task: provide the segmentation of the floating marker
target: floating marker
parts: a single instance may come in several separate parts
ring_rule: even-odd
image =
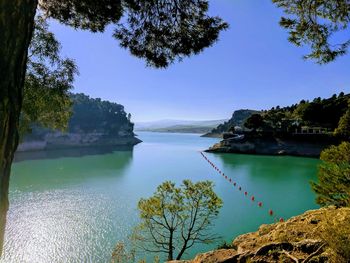
[[[210,159],[205,156],[204,153],[200,152],[201,154],[208,163],[221,175],[227,180],[231,183],[232,183],[234,187],[238,186],[236,182],[233,182],[233,180],[224,174],[224,172],[219,169],[214,163],[210,161]],[[281,217],[281,218],[274,217],[276,221],[279,220],[279,222],[284,222],[284,218]],[[273,216],[274,214],[273,210],[271,208],[268,212],[270,216]],[[253,195],[249,198],[254,202],[255,201],[255,197]],[[262,202],[258,202],[258,207],[262,207],[263,205],[263,203]],[[240,186],[238,187],[239,191],[242,191],[242,187]],[[245,191],[244,194],[246,196],[249,194],[247,193],[249,192]]]

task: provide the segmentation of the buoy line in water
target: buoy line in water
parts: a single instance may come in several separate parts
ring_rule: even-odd
[[[226,175],[211,161],[210,160],[203,152],[200,152],[200,153],[205,160],[213,167],[215,171],[225,179],[246,196],[248,196],[248,192],[247,191],[243,191],[242,187],[237,184],[237,182],[236,182]],[[284,218],[275,216],[275,212],[271,209],[270,210],[269,208],[268,213],[270,216],[274,216],[274,221],[284,222]],[[250,200],[253,202],[257,201],[257,206],[260,208],[264,207],[263,206],[263,202],[259,201],[256,200],[254,195],[251,195]]]

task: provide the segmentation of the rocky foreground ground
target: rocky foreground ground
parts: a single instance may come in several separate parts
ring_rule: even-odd
[[[201,263],[256,262],[284,262],[288,263],[327,262],[347,263],[350,258],[350,208],[341,208],[330,207],[307,211],[301,215],[293,217],[286,221],[268,225],[262,225],[257,232],[248,233],[237,237],[232,244],[232,248],[224,249],[220,249],[197,255],[193,260],[181,261],[172,261],[172,263]]]

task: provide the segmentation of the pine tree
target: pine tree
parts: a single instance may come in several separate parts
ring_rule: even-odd
[[[335,135],[350,141],[350,106],[349,108],[346,112],[341,118],[339,121],[339,124],[337,128],[334,133],[335,133]]]
[[[319,167],[318,179],[318,183],[312,181],[311,184],[313,189],[317,195],[316,202],[322,206],[333,205],[339,207],[350,206],[350,142],[344,142],[337,146],[332,146],[322,152],[320,158],[323,162]]]

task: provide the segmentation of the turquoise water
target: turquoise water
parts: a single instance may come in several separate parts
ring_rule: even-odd
[[[119,240],[124,240],[138,220],[136,205],[139,198],[150,196],[158,185],[167,179],[179,183],[184,179],[199,180],[211,180],[215,182],[215,191],[224,200],[224,205],[212,231],[221,236],[223,240],[230,241],[239,234],[256,230],[260,224],[273,222],[275,218],[268,215],[268,210],[273,209],[277,218],[282,217],[287,218],[317,207],[314,201],[315,195],[310,191],[309,180],[315,180],[318,160],[305,158],[260,156],[228,154],[206,154],[218,167],[257,199],[253,202],[221,177],[198,153],[218,140],[210,138],[202,138],[197,135],[189,134],[138,133],[143,142],[132,149],[124,149],[116,151],[104,150],[89,155],[85,152],[68,151],[31,155],[32,160],[23,160],[15,163],[13,167],[10,190],[10,208],[6,227],[4,249],[1,262],[109,262],[114,245]],[[213,248],[218,244],[196,246],[185,257],[192,257],[195,253]],[[264,202],[262,209],[257,206],[257,201]]]

